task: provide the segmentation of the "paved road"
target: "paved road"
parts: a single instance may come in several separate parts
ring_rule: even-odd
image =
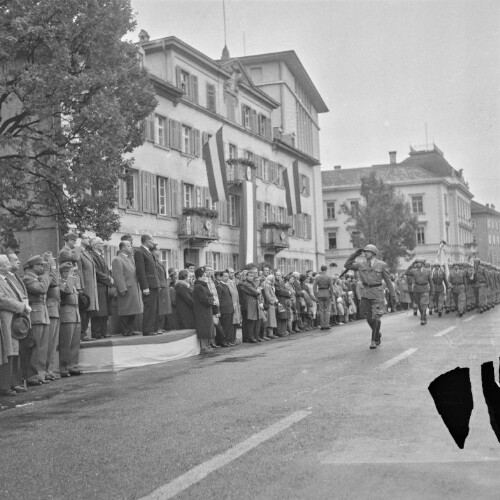
[[[358,322],[325,332],[313,331],[258,345],[245,344],[208,357],[199,357],[112,374],[90,375],[57,382],[30,392],[24,406],[0,411],[0,498],[137,499],[141,498],[218,499],[500,499],[500,445],[491,429],[481,389],[480,363],[493,360],[497,368],[500,354],[500,307],[481,315],[431,317],[427,327],[419,326],[417,318],[404,312],[383,318],[382,347],[370,351],[366,323]],[[437,413],[426,387],[435,377],[458,366],[470,366],[474,401],[470,433],[463,451],[456,446]]]

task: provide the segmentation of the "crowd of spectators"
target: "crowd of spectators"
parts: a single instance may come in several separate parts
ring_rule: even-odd
[[[153,238],[147,234],[141,236],[140,245],[134,248],[132,235],[123,235],[110,267],[105,260],[103,239],[83,233],[70,232],[64,236],[65,243],[55,258],[50,251],[30,257],[22,267],[16,252],[0,247],[0,395],[13,396],[31,386],[46,384],[56,379],[80,375],[79,360],[80,342],[109,338],[112,333],[124,336],[142,335],[147,336],[160,335],[172,330],[195,329],[203,355],[219,347],[228,347],[240,343],[237,330],[241,328],[242,342],[250,343],[264,342],[320,327],[320,312],[328,323],[323,329],[339,326],[359,319],[359,285],[353,273],[329,276],[328,293],[318,293],[318,278],[327,272],[326,265],[320,274],[309,269],[306,273],[292,272],[285,275],[278,269],[272,269],[266,264],[259,266],[250,263],[240,270],[231,269],[215,270],[208,265],[196,268],[194,264],[186,262],[183,269],[165,268]],[[387,297],[389,310],[411,307],[405,276],[394,276],[399,303],[393,305]]]

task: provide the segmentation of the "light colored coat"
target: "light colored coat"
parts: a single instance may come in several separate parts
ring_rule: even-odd
[[[136,273],[136,269],[134,260],[125,256],[121,251],[118,256],[113,259],[112,264],[112,274],[118,294],[117,300],[119,316],[140,314],[143,313],[143,305],[140,288]]]
[[[79,266],[82,289],[90,298],[90,303],[86,311],[95,311],[99,309],[96,271],[94,260],[89,252],[82,247],[80,251],[80,257]]]
[[[0,360],[0,364],[8,363],[7,356],[19,355],[19,344],[18,340],[12,338],[11,331],[11,324],[14,313],[22,313],[25,309],[25,303],[17,297],[17,296],[3,276],[0,276]]]
[[[229,287],[232,299],[234,309],[233,318],[233,324],[240,324],[242,320],[240,303],[239,300],[239,296],[237,288],[235,282],[232,280],[228,280],[227,285]]]

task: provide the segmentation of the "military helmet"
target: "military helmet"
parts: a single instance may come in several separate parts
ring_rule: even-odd
[[[436,267],[440,267],[440,264],[439,263],[435,263],[431,266]]]
[[[376,246],[372,244],[369,244],[365,246],[364,251],[369,251],[376,255],[378,254],[378,250]]]
[[[425,264],[426,260],[425,259],[421,257],[417,257],[414,262],[416,263],[420,263]]]

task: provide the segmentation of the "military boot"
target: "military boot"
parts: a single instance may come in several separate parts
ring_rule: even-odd
[[[381,331],[380,333],[381,326],[381,322],[379,319],[375,319],[377,320],[374,320],[374,339],[377,346],[381,344]]]

